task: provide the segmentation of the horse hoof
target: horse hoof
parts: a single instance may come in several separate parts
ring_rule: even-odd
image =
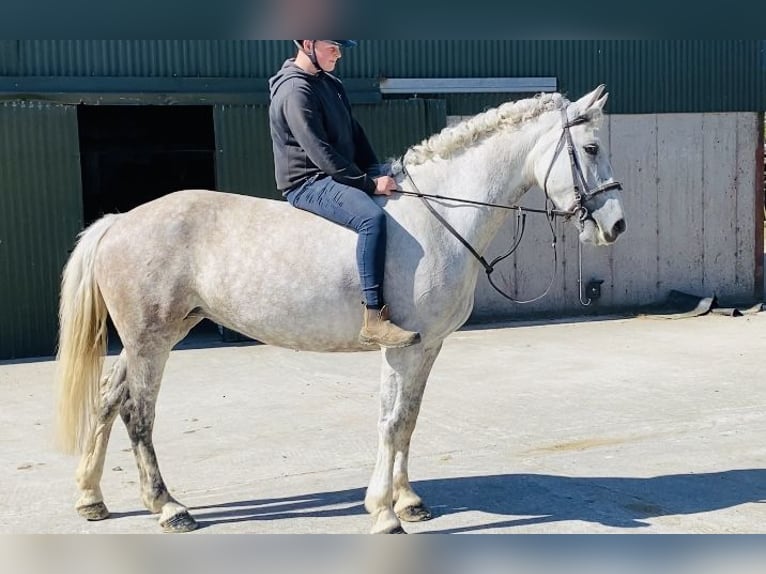
[[[407,534],[407,532],[400,526],[388,533],[391,534]]]
[[[190,532],[198,528],[198,524],[196,521],[188,512],[185,511],[175,515],[163,522],[159,522],[164,533],[183,533]]]
[[[398,513],[399,519],[408,522],[420,522],[427,521],[432,519],[432,513],[426,506],[421,504],[422,505],[410,506],[405,508]]]
[[[110,516],[110,513],[103,502],[100,502],[77,508],[79,515],[89,521],[100,521],[106,519]]]

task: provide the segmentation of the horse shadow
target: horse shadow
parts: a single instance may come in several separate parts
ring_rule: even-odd
[[[435,519],[431,533],[456,533],[515,528],[527,525],[577,521],[630,530],[649,527],[648,519],[666,516],[699,514],[766,500],[766,469],[745,469],[710,473],[669,475],[646,478],[620,477],[574,477],[534,474],[509,474],[436,479],[414,483],[414,488],[430,506]],[[197,507],[195,514],[202,528],[217,524],[281,520],[303,517],[327,518],[364,514],[363,501],[365,488],[321,492],[289,497],[224,503],[219,505]],[[476,510],[488,515],[487,522],[443,529],[438,528],[438,517],[458,514]]]

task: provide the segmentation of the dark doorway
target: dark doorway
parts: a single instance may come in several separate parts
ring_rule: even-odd
[[[175,191],[186,189],[215,189],[215,135],[212,106],[79,106],[78,112],[83,198],[83,217],[86,226],[107,213],[126,212],[137,206]],[[195,333],[218,333],[218,327],[206,319],[194,329]],[[110,336],[117,338],[110,321]]]
[[[134,207],[172,192],[183,189],[215,189],[215,137],[212,108],[208,106],[79,106],[78,113],[83,191],[84,223],[87,225],[106,213],[128,211]]]

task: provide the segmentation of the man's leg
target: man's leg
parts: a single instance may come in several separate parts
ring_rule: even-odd
[[[329,177],[310,182],[287,195],[288,202],[295,207],[314,213],[358,233],[357,250],[357,263],[366,307],[363,326],[359,338],[361,342],[391,348],[407,347],[420,341],[420,334],[402,329],[390,321],[389,311],[382,298],[386,243],[386,221],[384,211],[363,191],[336,182]]]
[[[383,305],[382,288],[385,263],[386,235],[386,223],[384,211],[364,191],[336,182],[330,178],[324,178],[313,182],[310,182],[287,195],[288,202],[294,207],[308,211],[357,232],[358,236],[356,256],[365,305],[372,309],[381,309]]]

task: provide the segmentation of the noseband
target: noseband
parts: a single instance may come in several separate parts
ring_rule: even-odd
[[[425,206],[434,216],[479,262],[485,270],[490,285],[503,297],[517,304],[526,304],[538,301],[548,294],[555,280],[557,269],[557,240],[553,224],[554,217],[562,217],[568,220],[573,216],[577,216],[579,229],[583,230],[585,220],[591,216],[585,203],[604,192],[623,189],[619,182],[613,181],[590,189],[585,178],[574,147],[570,128],[587,123],[589,119],[585,116],[579,116],[569,121],[567,115],[566,108],[562,108],[562,133],[557,144],[554,154],[545,176],[543,190],[545,194],[546,205],[545,209],[536,209],[517,206],[511,206],[424,193],[420,192],[412,177],[407,170],[403,160],[401,162],[402,172],[412,185],[414,192],[399,190],[395,193],[421,198]],[[538,213],[545,214],[551,231],[553,255],[553,270],[549,284],[542,294],[534,298],[526,300],[518,300],[508,294],[495,284],[492,278],[495,266],[515,252],[521,242],[525,229],[526,213]],[[456,230],[446,220],[430,203],[431,199],[517,211],[517,230],[509,251],[489,262]],[[548,181],[556,161],[564,146],[568,148],[575,198],[575,206],[569,211],[555,210],[548,191]],[[584,306],[589,306],[592,300],[583,297],[582,272],[582,244],[578,240],[579,282],[579,302]]]

